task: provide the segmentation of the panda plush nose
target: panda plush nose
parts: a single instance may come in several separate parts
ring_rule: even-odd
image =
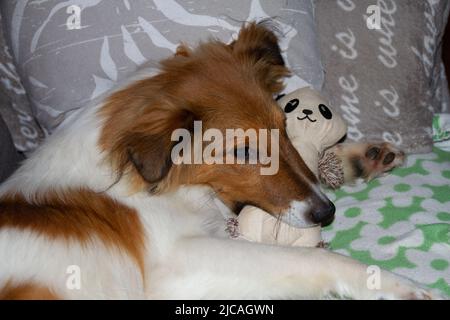
[[[302,112],[306,115],[311,115],[314,113],[312,111],[308,109],[304,109]]]

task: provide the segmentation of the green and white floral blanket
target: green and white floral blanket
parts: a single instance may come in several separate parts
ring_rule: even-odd
[[[336,218],[333,224],[324,230],[323,238],[330,243],[331,250],[350,256],[367,264],[376,265],[440,290],[450,296],[450,153],[436,148],[433,153],[409,156],[406,166],[393,171],[391,175],[366,183],[340,189],[334,192],[327,192],[328,196],[333,200],[337,208]]]

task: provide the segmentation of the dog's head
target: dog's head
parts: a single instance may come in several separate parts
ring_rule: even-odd
[[[237,213],[247,203],[259,207],[274,215],[285,217],[287,222],[300,226],[305,226],[330,220],[334,214],[334,205],[319,191],[317,179],[307,167],[291,143],[286,133],[284,114],[272,97],[283,89],[282,79],[290,73],[285,66],[275,34],[263,24],[251,23],[244,27],[235,41],[227,45],[216,40],[201,44],[195,51],[180,45],[175,56],[162,62],[160,75],[136,83],[112,95],[100,112],[106,120],[100,142],[121,175],[127,175],[136,186],[149,188],[153,192],[161,192],[182,185],[209,185],[225,203]],[[233,129],[243,130],[247,134],[241,137],[226,134]],[[200,124],[203,138],[198,145],[196,130]],[[191,163],[177,163],[180,157],[192,159]],[[261,161],[264,154],[277,164]],[[263,173],[270,166],[276,170],[268,174]],[[211,158],[222,160],[223,164],[210,162]],[[176,131],[183,133],[173,138]],[[174,157],[174,149],[179,150]]]

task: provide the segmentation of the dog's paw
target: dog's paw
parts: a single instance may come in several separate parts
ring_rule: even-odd
[[[397,295],[394,295],[393,298],[397,300],[443,300],[448,299],[441,294],[441,293],[436,290],[435,290],[416,287],[414,288],[410,288],[401,293]]]
[[[396,148],[392,145],[388,143],[382,143],[378,144],[369,144],[366,146],[364,156],[359,159],[359,165],[361,165],[363,172],[362,178],[369,180],[373,179],[386,173],[390,171],[394,168],[400,166],[404,163],[405,159],[405,154],[401,151]]]
[[[330,150],[339,158],[343,165],[345,182],[348,183],[360,178],[368,181],[380,176],[403,164],[405,160],[405,153],[388,143],[348,143],[344,144],[338,144]]]
[[[406,295],[405,298],[409,300],[444,300],[449,299],[444,296],[437,290],[421,288],[415,288],[417,289],[413,290]]]
[[[394,282],[387,286],[386,290],[381,291],[377,296],[377,299],[402,300],[444,300],[449,298],[441,294],[441,292],[437,290],[423,287],[418,284],[405,279],[401,279]]]

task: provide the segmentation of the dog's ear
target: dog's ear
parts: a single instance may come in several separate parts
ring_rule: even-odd
[[[192,52],[192,51],[186,44],[182,43],[177,47],[175,54],[175,56],[182,57],[187,57],[191,56]]]
[[[253,22],[242,28],[237,39],[229,45],[232,49],[234,54],[238,56],[239,59],[245,63],[249,62],[252,64],[252,68],[256,73],[256,75],[265,88],[272,94],[276,94],[282,91],[283,87],[283,79],[291,73],[286,67],[281,52],[276,34],[271,30],[276,28],[267,21],[263,21],[259,23]]]
[[[153,110],[145,114],[127,135],[127,158],[142,178],[147,182],[154,185],[164,179],[169,172],[173,164],[171,157],[172,149],[177,142],[171,140],[172,134],[176,129],[186,129],[192,132],[195,119],[194,114],[189,111],[182,109],[177,110],[172,108],[152,108]]]

